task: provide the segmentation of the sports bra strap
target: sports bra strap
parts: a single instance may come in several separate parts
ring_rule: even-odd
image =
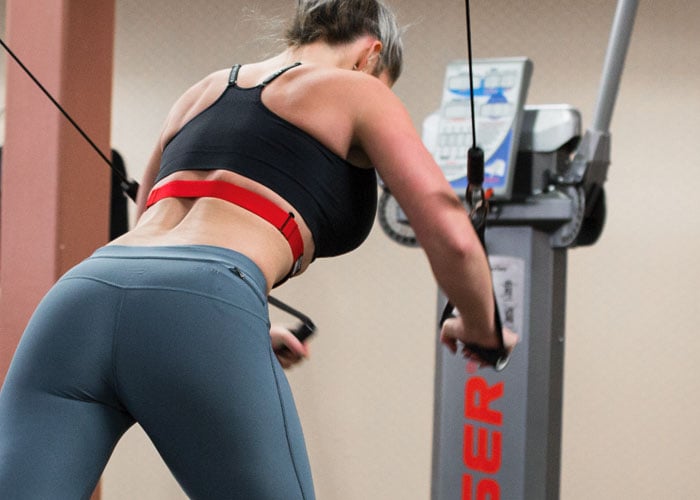
[[[260,85],[264,87],[270,83],[275,79],[287,71],[298,66],[302,64],[301,62],[296,62],[292,64],[277,71],[265,79]]]
[[[241,67],[241,64],[237,64],[232,67],[232,68],[230,73],[228,85],[231,86],[235,84],[237,80],[238,74]]]
[[[265,87],[275,79],[287,71],[298,66],[302,64],[301,62],[296,62],[288,66],[282,68],[266,78],[259,86]],[[229,77],[228,85],[231,86],[236,84],[238,76],[239,71],[241,67],[241,64],[237,64],[232,67]]]

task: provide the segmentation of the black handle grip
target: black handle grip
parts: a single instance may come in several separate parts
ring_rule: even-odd
[[[311,336],[315,331],[315,326],[312,324],[310,325],[306,323],[300,323],[297,327],[293,328],[289,328],[289,330],[299,341],[303,342]],[[274,350],[277,354],[289,353],[290,351],[286,345],[282,345]]]
[[[497,371],[501,371],[506,367],[509,361],[509,354],[504,344],[502,326],[498,309],[498,305],[494,296],[495,312],[495,324],[499,339],[500,345],[496,348],[487,348],[474,344],[465,344],[465,348],[472,352],[488,365],[493,367]],[[454,309],[454,305],[448,301],[442,314],[439,325],[442,326],[447,319],[453,316]]]
[[[290,332],[299,340],[303,342],[316,332],[316,326],[310,318],[304,314],[272,296],[268,296],[268,302],[272,305],[300,320],[300,323],[294,328],[289,328]],[[286,346],[282,346],[274,351],[278,353],[284,352],[289,350]]]
[[[509,361],[508,352],[503,348],[486,348],[473,344],[465,344],[465,348],[477,356],[488,365],[493,367],[496,371],[500,371],[504,369]]]
[[[125,178],[121,181],[120,186],[124,194],[126,194],[132,201],[136,202],[137,194],[140,187],[138,181],[130,180]]]
[[[314,333],[315,329],[304,323],[301,323],[295,328],[290,329],[290,331],[299,341],[304,342],[308,338]]]
[[[485,162],[484,153],[482,149],[478,147],[473,147],[468,150],[467,174],[468,180],[468,184],[475,186],[482,187],[484,180]]]

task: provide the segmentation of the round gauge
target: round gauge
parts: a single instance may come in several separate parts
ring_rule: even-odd
[[[390,192],[385,188],[380,196],[378,208],[378,218],[381,227],[389,237],[400,244],[412,247],[416,247],[419,245],[414,232],[406,216],[396,200]]]

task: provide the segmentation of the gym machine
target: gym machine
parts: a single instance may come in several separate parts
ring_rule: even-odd
[[[486,244],[502,323],[520,335],[520,341],[502,372],[491,368],[478,369],[474,364],[450,353],[437,340],[431,500],[559,499],[567,249],[596,243],[603,229],[606,212],[604,185],[610,161],[610,123],[637,8],[637,0],[618,0],[592,124],[582,135],[580,112],[568,105],[528,106],[524,105],[533,66],[527,58],[473,60],[471,90],[467,62],[455,61],[447,66],[441,108],[424,121],[423,139],[453,187],[462,196],[467,183],[465,168],[471,130],[468,101],[472,93],[475,100],[477,137],[485,157],[484,186],[493,192],[487,221]],[[387,190],[380,197],[379,220],[386,234],[403,245],[417,245],[409,222]],[[447,299],[439,292],[437,308],[442,312]]]

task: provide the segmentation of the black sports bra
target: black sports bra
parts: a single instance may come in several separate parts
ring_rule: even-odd
[[[164,149],[160,169],[156,182],[175,172],[185,170],[229,170],[258,182],[278,193],[298,211],[311,231],[315,246],[315,257],[335,256],[355,249],[365,240],[372,227],[377,203],[377,184],[374,170],[356,167],[330,150],[311,135],[269,110],[261,101],[262,90],[272,81],[286,71],[300,65],[296,63],[278,71],[255,87],[241,88],[236,83],[240,64],[232,68],[227,88],[213,104],[189,121],[169,142]]]

